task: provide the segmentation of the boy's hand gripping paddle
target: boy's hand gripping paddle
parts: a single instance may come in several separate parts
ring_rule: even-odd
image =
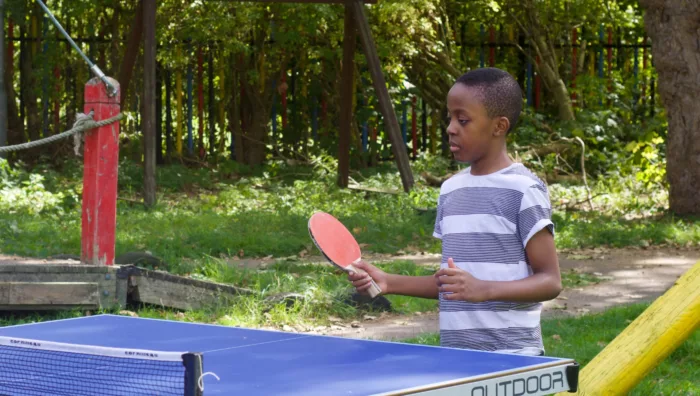
[[[361,251],[359,245],[348,229],[339,221],[331,215],[323,212],[315,212],[309,220],[308,227],[311,238],[315,244],[329,262],[348,272],[352,271],[362,275],[366,272],[352,266],[361,260]],[[375,282],[371,279],[371,285],[368,291],[369,295],[373,298],[380,294],[381,290]]]

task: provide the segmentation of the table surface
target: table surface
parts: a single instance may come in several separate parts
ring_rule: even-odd
[[[237,394],[312,395],[316,394],[355,395],[379,394],[487,375],[497,375],[570,363],[574,360],[549,357],[536,357],[391,342],[294,333],[112,315],[97,315],[78,318],[4,327],[0,328],[0,336],[117,348],[180,352],[199,352],[203,354],[203,371],[216,373],[218,380],[212,376],[204,376],[204,394]]]

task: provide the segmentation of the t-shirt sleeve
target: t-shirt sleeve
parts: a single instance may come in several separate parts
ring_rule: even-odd
[[[438,198],[436,216],[434,228],[433,235],[435,238],[442,239],[442,234],[441,223],[442,219],[443,207],[441,204],[441,198]]]
[[[546,227],[554,236],[554,225],[551,218],[552,212],[549,196],[546,187],[540,184],[536,184],[531,186],[524,192],[517,220],[517,225],[518,233],[524,248],[534,235]]]

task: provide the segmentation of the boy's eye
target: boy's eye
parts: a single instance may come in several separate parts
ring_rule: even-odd
[[[466,125],[469,121],[468,119],[460,118],[457,119],[457,120],[460,125]],[[444,122],[445,120],[445,124],[449,125],[451,123],[452,119],[452,117],[450,116],[446,116]]]

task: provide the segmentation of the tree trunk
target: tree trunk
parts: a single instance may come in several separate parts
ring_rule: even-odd
[[[143,124],[144,154],[144,203],[146,207],[153,207],[156,203],[156,96],[156,36],[155,32],[156,14],[156,0],[144,0],[143,4],[144,66]]]
[[[266,156],[266,148],[269,113],[256,105],[254,112],[248,135],[251,138],[246,146],[247,164],[251,166],[255,166],[262,165]]]
[[[2,66],[2,70],[0,70],[0,147],[5,146],[7,141],[8,116],[7,99],[5,77],[6,76],[5,69],[5,38],[4,33],[0,37],[0,66]],[[4,0],[0,0],[0,26],[4,26],[5,22],[4,6]],[[4,155],[0,153],[0,158],[4,157]]]
[[[700,73],[700,52],[698,52],[698,27],[697,22],[700,18],[700,5],[699,1],[689,2],[678,2],[674,0],[643,0],[639,3],[646,9],[645,18],[646,29],[652,42],[652,52],[655,67],[659,75],[658,90],[667,112],[668,122],[667,161],[667,179],[670,185],[670,210],[679,215],[700,214],[700,198],[697,191],[700,186],[700,114],[697,110],[697,99],[700,95],[700,81],[697,77]]]
[[[516,8],[521,10],[516,13],[509,13],[511,17],[528,39],[535,53],[540,59],[539,63],[535,62],[535,55],[531,55],[537,72],[541,77],[546,87],[550,91],[557,106],[559,119],[563,121],[570,121],[575,120],[575,114],[568,90],[559,72],[559,56],[554,47],[554,38],[547,34],[547,30],[540,18],[535,0],[519,1]]]
[[[36,79],[33,67],[35,46],[32,42],[28,42],[23,48],[24,58],[20,66],[22,74],[27,77],[23,80],[24,86],[20,88],[23,90],[23,97],[26,108],[27,126],[27,135],[30,141],[35,141],[40,139],[40,127],[41,123],[38,114],[37,96],[35,91],[36,83]],[[28,29],[26,37],[33,39],[32,30]]]
[[[242,101],[242,97],[238,99],[238,94],[240,93],[239,74],[235,68],[231,68],[231,77],[226,81],[230,81],[230,85],[229,88],[231,93],[230,97],[228,114],[229,120],[228,126],[232,135],[231,137],[234,147],[234,154],[236,162],[245,163],[245,158],[244,143],[242,135],[241,122],[241,112],[240,108]],[[237,56],[233,53],[230,58],[229,65],[235,65]]]
[[[570,96],[567,88],[558,70],[559,64],[558,54],[545,37],[538,25],[539,21],[533,6],[527,8],[529,15],[530,24],[529,29],[530,40],[541,61],[539,65],[535,64],[537,70],[545,84],[552,94],[557,105],[559,119],[563,121],[570,121],[575,120],[575,116]]]
[[[119,79],[122,91],[121,96],[121,107],[124,108],[129,91],[129,87],[132,76],[135,63],[138,56],[142,33],[143,31],[143,1],[140,0],[136,7],[135,15],[132,24],[127,44],[121,64],[119,68]]]

